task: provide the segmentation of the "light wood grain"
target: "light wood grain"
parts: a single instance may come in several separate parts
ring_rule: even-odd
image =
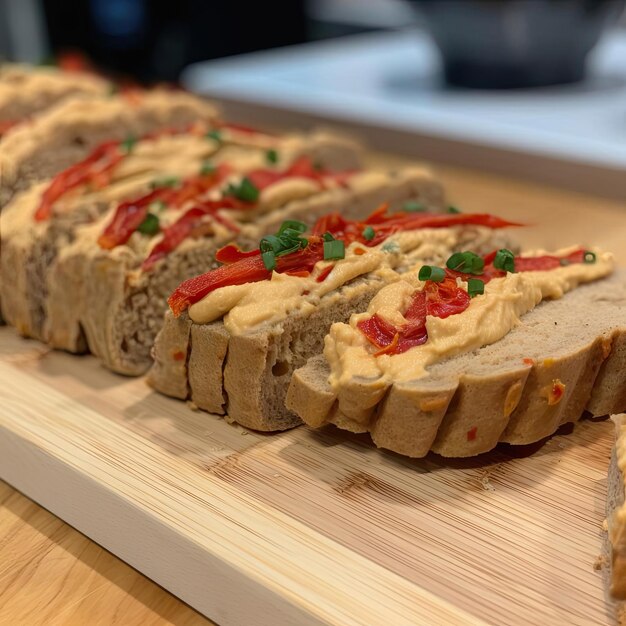
[[[138,625],[176,624],[180,626],[200,626],[212,623],[90,540],[4,483],[0,481],[0,625],[71,624],[109,624]]]
[[[493,624],[541,622],[545,624],[610,623],[611,607],[604,603],[600,575],[591,568],[599,549],[610,428],[604,423],[583,422],[572,436],[555,438],[531,458],[514,459],[504,449],[479,463],[439,464],[435,458],[413,463],[371,449],[366,441],[330,431],[318,435],[302,429],[276,437],[258,436],[149,392],[142,382],[118,378],[103,371],[92,359],[49,353],[37,343],[17,339],[8,328],[0,333],[3,377],[20,382],[3,391],[1,417],[7,435],[0,473],[36,496],[80,528],[89,497],[63,498],[64,483],[55,483],[52,466],[40,473],[41,449],[57,446],[55,454],[65,453],[64,471],[95,472],[92,458],[99,459],[98,472],[125,495],[132,486],[144,516],[156,502],[163,525],[176,520],[198,543],[217,530],[205,518],[221,512],[220,536],[233,550],[211,544],[211,551],[247,570],[252,549],[267,542],[253,579],[262,581],[258,607],[279,597],[281,602],[303,604],[305,616],[331,623],[375,623],[375,617],[413,619],[422,611],[437,611],[435,624],[483,620]],[[6,486],[0,492],[0,623],[99,623],[203,623],[203,618],[84,537]],[[626,262],[626,205],[476,173],[440,168],[453,201],[465,210],[490,211],[539,224],[519,234],[527,245],[553,247],[573,242],[596,243],[615,250],[621,262]],[[223,610],[229,590],[214,596],[215,604],[204,608],[222,623],[256,623],[256,615]],[[353,578],[356,571],[381,585],[388,584],[381,597]],[[161,573],[143,565],[142,556],[158,567],[167,557],[147,557],[139,552],[136,564],[157,579]],[[175,508],[188,498],[194,501],[195,526]],[[93,536],[102,535],[100,510],[94,505]],[[17,442],[26,442],[14,467],[7,468],[9,455],[14,456]],[[24,414],[24,397],[34,398],[33,409]],[[164,481],[157,490],[146,490],[144,482]],[[350,597],[360,599],[365,611],[349,605]],[[104,446],[115,453],[115,473]],[[398,159],[377,156],[376,162],[397,163]],[[375,598],[383,614],[368,610]],[[242,584],[231,597],[242,602]],[[125,545],[117,552],[132,562]],[[232,498],[242,507],[224,508]],[[23,476],[37,474],[33,485]],[[156,463],[153,473],[143,463]],[[140,482],[125,482],[128,474]]]

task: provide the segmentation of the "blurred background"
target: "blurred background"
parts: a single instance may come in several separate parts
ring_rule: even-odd
[[[581,38],[587,45],[601,29],[607,20],[626,27],[622,0],[447,0],[274,0],[270,3],[241,1],[165,0],[0,0],[0,59],[40,63],[68,53],[79,53],[102,71],[143,82],[177,81],[186,66],[194,62],[284,46],[367,32],[411,28],[429,28],[439,44],[450,47],[447,39],[458,39],[462,34],[454,29],[480,31],[496,24],[483,24],[476,14],[492,8],[513,5],[525,5],[544,21],[549,13],[539,7],[546,4],[553,10],[561,4],[562,11],[556,10],[556,22],[577,12],[588,28]],[[484,37],[494,37],[494,32],[485,31],[476,33],[475,45]],[[555,31],[550,34],[552,39],[568,34]],[[515,37],[514,27],[507,36]]]
[[[626,199],[626,0],[275,0],[269,3],[243,1],[161,0],[0,0],[0,59],[43,64],[55,59],[68,67],[87,66],[123,82],[146,84],[177,83],[220,101],[229,115],[245,122],[302,126],[328,121],[365,137],[375,147],[438,161],[524,176],[622,199]]]

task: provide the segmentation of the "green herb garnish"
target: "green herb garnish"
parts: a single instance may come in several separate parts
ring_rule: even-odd
[[[130,154],[134,147],[137,142],[137,138],[133,136],[130,136],[120,143],[120,147],[122,151],[126,154]]]
[[[421,203],[416,201],[406,201],[403,206],[403,211],[408,212],[425,212],[427,209],[427,207]]]
[[[239,184],[230,183],[223,194],[233,196],[245,202],[256,202],[259,197],[260,191],[248,177],[243,177]]]
[[[323,245],[324,255],[324,260],[336,260],[345,258],[345,243],[341,240],[326,240]]]
[[[218,143],[222,143],[222,135],[221,131],[217,130],[211,130],[204,136],[207,138],[212,139]]]
[[[497,251],[497,252],[493,262],[494,267],[498,269],[513,273],[515,272],[515,261],[513,252],[507,249],[501,249]]]
[[[451,214],[458,214],[462,212],[456,207],[452,205],[449,205],[447,208],[447,212]]]
[[[439,267],[433,266],[425,265],[420,268],[418,275],[419,280],[425,281],[430,280],[434,282],[439,282],[443,281],[446,275],[445,270]]]
[[[151,188],[154,189],[162,187],[174,187],[180,183],[180,177],[171,176],[169,177],[164,177],[159,179],[155,179],[151,184]]]
[[[153,235],[157,234],[160,230],[159,218],[155,215],[151,213],[148,213],[142,223],[137,227],[137,231],[145,235],[153,236]]]
[[[559,260],[559,264],[562,266],[566,266],[570,265],[570,261],[566,258],[560,258]]]
[[[202,165],[200,170],[200,174],[203,176],[214,174],[216,171],[216,167],[209,161],[204,161]]]
[[[306,231],[307,225],[303,222],[295,220],[285,220],[282,224],[278,232],[281,234],[288,230],[293,230],[299,232],[297,233],[302,233]]]
[[[460,252],[454,254],[447,260],[446,265],[449,269],[465,273],[478,274],[482,274],[484,269],[484,260],[478,255],[470,251]]]
[[[276,266],[276,255],[271,249],[261,253],[261,255],[265,268],[269,271],[273,271]]]
[[[367,226],[362,232],[362,236],[363,236],[365,240],[370,241],[375,237],[375,232],[374,230],[371,226]]]
[[[592,264],[596,262],[597,258],[595,253],[591,251],[585,251],[583,257],[584,264],[585,263]]]
[[[476,295],[480,295],[484,293],[485,284],[482,280],[473,278],[469,278],[467,282],[468,286],[468,295],[472,298],[476,296]]]
[[[267,162],[271,164],[275,164],[278,163],[279,157],[278,152],[274,149],[268,149],[266,152],[266,158]]]
[[[273,269],[276,257],[287,255],[307,247],[309,241],[300,235],[306,230],[306,225],[302,222],[294,220],[286,220],[281,226],[277,234],[264,236],[260,241],[259,247],[262,254],[271,253],[264,257],[264,263],[267,269]]]

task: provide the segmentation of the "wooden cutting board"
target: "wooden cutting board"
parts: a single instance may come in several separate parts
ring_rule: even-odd
[[[39,343],[18,338],[11,329],[1,328],[0,343],[0,476],[47,508],[223,626],[234,624],[276,625],[327,624],[610,624],[614,608],[605,600],[602,572],[593,569],[601,552],[607,465],[612,437],[611,423],[582,421],[571,434],[555,436],[539,447],[513,449],[504,445],[493,453],[469,461],[446,461],[435,456],[416,461],[375,450],[366,439],[331,430],[316,432],[301,428],[275,436],[255,434],[152,392],[142,379],[123,378],[105,371],[95,359],[51,352]]]

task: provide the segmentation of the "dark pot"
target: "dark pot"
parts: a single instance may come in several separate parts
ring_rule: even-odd
[[[533,87],[576,82],[584,77],[586,56],[597,42],[604,28],[618,17],[626,0],[410,0],[419,10],[442,55],[446,82],[453,85],[476,88],[502,88]]]

